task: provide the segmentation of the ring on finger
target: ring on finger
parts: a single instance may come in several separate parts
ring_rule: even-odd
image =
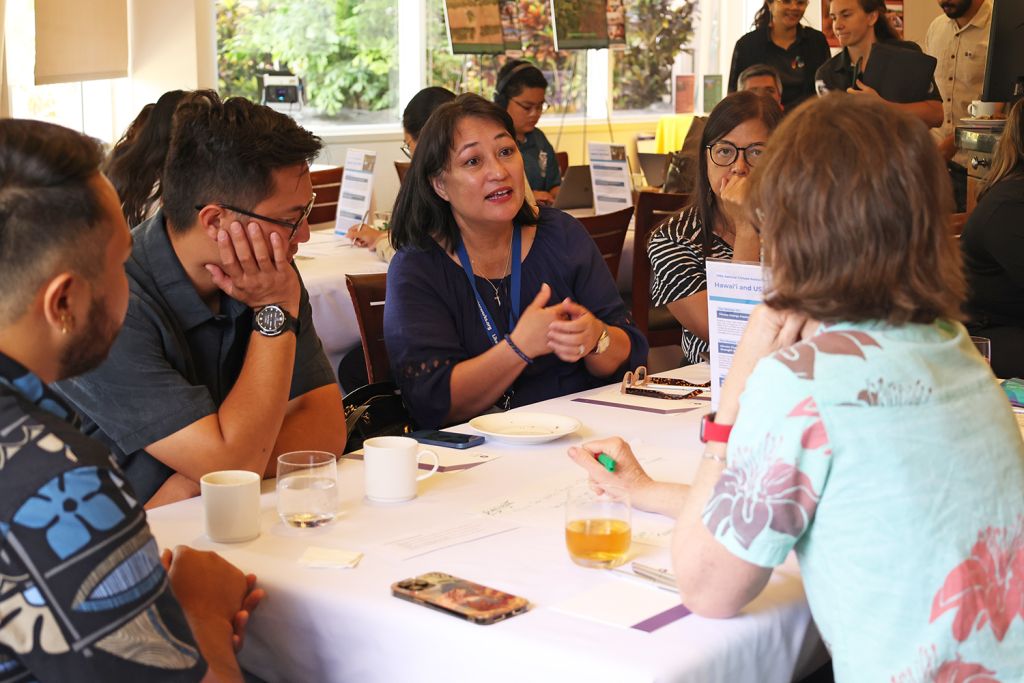
[[[586,350],[584,345],[580,344],[578,347],[578,354],[581,358],[584,355]]]

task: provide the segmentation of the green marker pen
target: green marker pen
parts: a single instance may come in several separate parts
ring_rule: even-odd
[[[602,452],[597,457],[597,461],[603,465],[609,472],[614,472],[616,464],[614,460],[608,455]]]

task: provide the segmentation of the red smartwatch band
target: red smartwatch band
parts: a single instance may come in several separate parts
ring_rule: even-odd
[[[712,442],[727,443],[732,429],[732,425],[724,425],[715,423],[714,419],[717,414],[713,412],[706,415],[701,419],[700,434],[700,442],[705,443]]]

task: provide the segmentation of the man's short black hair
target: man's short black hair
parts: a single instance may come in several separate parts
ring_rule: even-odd
[[[196,206],[214,203],[229,204],[250,210],[274,191],[272,173],[278,169],[313,161],[322,147],[321,139],[299,126],[293,119],[270,108],[239,97],[222,100],[210,91],[205,97],[196,98],[179,106],[175,113],[172,136],[161,181],[165,216],[171,229],[181,232],[191,228],[197,216]]]
[[[106,242],[95,230],[103,218],[99,198],[89,181],[97,176],[104,150],[98,141],[58,125],[31,120],[3,119],[0,123],[0,320],[2,324],[18,319],[24,313],[39,287],[60,268],[72,269],[87,279],[101,272]]]

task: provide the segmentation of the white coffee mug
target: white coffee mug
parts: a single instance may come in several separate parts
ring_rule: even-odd
[[[408,501],[417,496],[417,483],[433,475],[439,468],[439,457],[431,450],[419,450],[420,445],[416,440],[406,437],[388,436],[368,439],[364,442],[365,488],[366,498],[372,501],[388,503]],[[419,460],[425,455],[433,459],[433,469],[417,477]]]
[[[221,543],[233,543],[251,540],[259,536],[260,518],[260,476],[254,472],[242,470],[228,470],[209,473],[200,478],[206,534],[213,541]]]
[[[974,99],[968,107],[968,111],[971,116],[975,118],[992,118],[1001,112],[1004,106],[1002,102],[986,102]]]

